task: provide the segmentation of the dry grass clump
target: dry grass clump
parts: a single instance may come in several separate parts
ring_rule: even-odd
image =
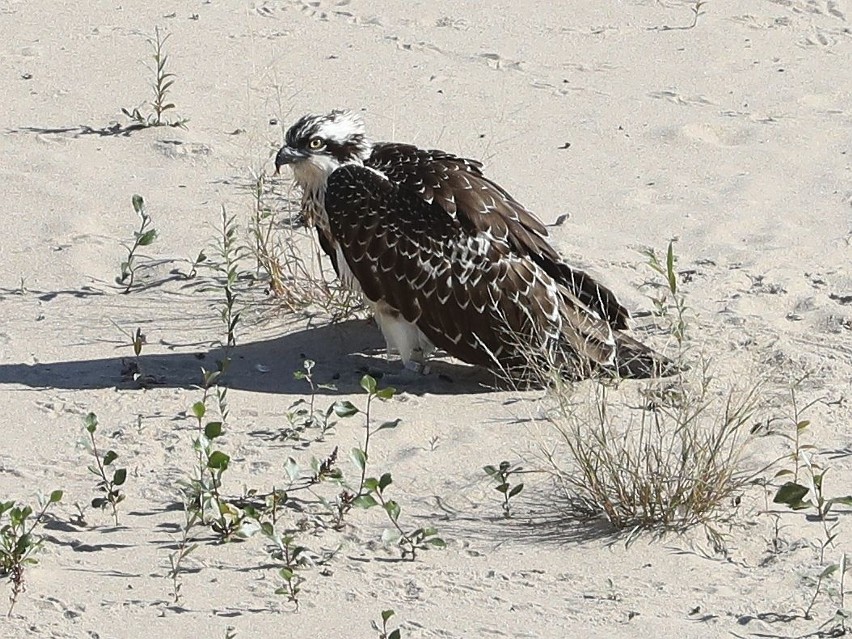
[[[712,530],[712,524],[726,518],[725,512],[738,503],[738,497],[745,488],[753,484],[764,469],[746,469],[744,456],[750,436],[750,424],[760,398],[756,385],[743,390],[721,388],[721,383],[703,374],[694,385],[682,378],[661,386],[612,388],[602,384],[584,385],[581,389],[555,388],[557,407],[550,420],[562,445],[558,455],[552,451],[546,455],[552,471],[567,499],[568,509],[576,516],[603,516],[616,530],[658,529],[681,530],[700,523]]]
[[[282,198],[274,193],[265,174],[261,172],[252,175],[252,215],[249,223],[250,249],[256,261],[256,273],[267,283],[269,292],[290,312],[304,313],[318,310],[324,312],[335,322],[355,316],[365,308],[361,297],[343,286],[331,267],[330,262],[320,249],[314,229],[307,226],[299,210],[299,203],[288,194]]]
[[[567,508],[574,516],[603,517],[617,530],[681,530],[696,525],[704,525],[713,540],[719,541],[712,524],[727,520],[741,493],[758,479],[766,468],[752,468],[744,462],[754,416],[762,400],[759,383],[727,384],[712,375],[705,361],[691,362],[692,345],[688,341],[690,313],[678,282],[677,257],[670,242],[664,258],[658,258],[652,249],[645,251],[649,268],[661,282],[650,282],[658,292],[653,299],[656,317],[677,347],[674,362],[679,372],[673,376],[642,384],[617,380],[575,384],[559,379],[552,384],[555,409],[549,417],[560,445],[557,450],[545,453],[549,468],[567,498]]]

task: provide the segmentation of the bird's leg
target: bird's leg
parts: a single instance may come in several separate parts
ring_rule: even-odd
[[[405,369],[414,373],[426,375],[430,373],[430,367],[425,363],[426,355],[421,347],[417,345],[412,351],[409,360],[403,363]]]

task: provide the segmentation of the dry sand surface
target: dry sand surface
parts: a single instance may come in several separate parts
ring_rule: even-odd
[[[371,467],[391,471],[406,526],[436,525],[448,545],[404,562],[380,541],[385,522],[378,510],[353,511],[343,531],[298,531],[298,541],[317,554],[340,547],[328,565],[304,568],[299,609],[273,591],[282,584],[264,537],[217,545],[209,529],[192,530],[199,547],[186,560],[181,602],[175,605],[167,569],[184,521],[177,484],[192,473],[195,424],[185,413],[201,397],[199,369],[220,356],[222,293],[209,269],[186,281],[187,261],[217,238],[222,206],[237,217],[246,242],[252,172],[271,171],[283,126],[302,114],[345,107],[362,110],[370,134],[481,158],[489,174],[548,223],[569,215],[552,233],[565,257],[598,275],[638,312],[652,309],[641,247],[675,244],[693,323],[694,349],[705,354],[723,388],[763,381],[762,393],[785,419],[788,381],[809,371],[798,393],[803,404],[820,399],[807,413],[816,460],[831,468],[824,485],[828,496],[852,493],[852,7],[844,0],[708,0],[694,29],[689,2],[650,0],[580,2],[202,1],[181,2],[0,0],[0,217],[0,443],[0,498],[34,502],[37,492],[66,491],[44,524],[45,545],[10,618],[0,619],[1,637],[225,637],[230,626],[238,637],[377,637],[369,622],[391,607],[404,637],[789,637],[814,632],[840,605],[835,574],[818,597],[811,620],[801,616],[814,592],[823,527],[803,514],[765,506],[761,488],[747,493],[727,533],[727,554],[713,553],[700,530],[657,537],[641,533],[630,545],[598,524],[582,525],[560,514],[560,498],[547,475],[529,474],[511,520],[501,518],[500,500],[481,468],[506,459],[541,468],[539,449],[553,433],[531,418],[541,414],[543,391],[493,391],[460,364],[443,364],[453,381],[436,378],[375,408],[376,419],[403,419],[372,443]],[[220,445],[232,458],[223,489],[230,495],[285,485],[284,461],[351,449],[362,436],[362,422],[352,417],[310,448],[280,438],[289,407],[307,387],[292,376],[305,356],[315,359],[317,380],[337,383],[317,398],[323,408],[336,398],[364,403],[357,383],[364,366],[385,367],[377,328],[361,320],[332,325],[287,314],[258,287],[241,287],[242,316],[228,381],[230,414]],[[186,129],[157,127],[129,131],[121,111],[149,99],[148,43],[156,25],[168,34],[174,115],[190,118]],[[86,506],[96,494],[82,440],[82,417],[97,412],[102,446],[114,448],[129,471],[119,528],[108,513]],[[138,289],[124,296],[114,280],[138,219],[130,206],[133,193],[143,195],[160,237],[144,251]],[[143,389],[122,377],[123,360],[134,359],[126,335],[140,328],[148,340],[138,364],[153,383]],[[756,468],[791,449],[780,437],[764,437],[753,445],[746,463]],[[837,561],[852,539],[848,512],[839,507],[835,540],[824,561]],[[269,178],[275,192],[287,194],[290,176]],[[302,515],[286,510],[279,525],[293,528]],[[339,466],[352,477],[354,467],[342,452]]]

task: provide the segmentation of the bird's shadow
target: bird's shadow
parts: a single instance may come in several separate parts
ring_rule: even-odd
[[[230,359],[225,382],[231,388],[263,393],[300,394],[307,390],[306,381],[294,378],[293,372],[301,370],[306,359],[314,360],[313,381],[334,386],[318,390],[320,394],[350,394],[360,392],[360,379],[366,372],[378,378],[381,386],[392,385],[412,393],[457,394],[485,393],[494,390],[496,383],[493,374],[467,365],[441,360],[430,361],[431,372],[427,375],[406,375],[398,358],[387,361],[379,331],[366,320],[349,320],[336,324],[305,328],[275,338],[235,345],[228,353],[220,346],[205,350],[177,352],[180,346],[175,347],[173,353],[129,355],[96,359],[41,362],[33,364],[15,363],[0,364],[0,384],[15,384],[36,388],[82,389],[159,387],[172,388],[194,388],[202,383],[201,368],[214,372],[219,362],[228,355]]]

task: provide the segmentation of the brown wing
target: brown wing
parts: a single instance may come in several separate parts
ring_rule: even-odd
[[[459,223],[470,234],[480,234],[508,244],[516,255],[529,257],[552,277],[570,289],[586,306],[595,311],[616,329],[627,328],[629,313],[618,301],[614,294],[585,273],[566,265],[548,241],[546,227],[529,211],[501,187],[482,175],[482,163],[438,150],[424,150],[411,145],[394,143],[378,143],[365,165],[381,172],[393,182],[419,196],[429,204],[436,204]]]
[[[332,231],[351,270],[371,302],[384,301],[413,323],[437,346],[463,361],[488,366],[518,358],[517,346],[547,349],[574,357],[575,352],[600,364],[611,364],[614,356],[614,338],[609,326],[533,260],[514,251],[507,242],[482,231],[469,232],[458,218],[451,217],[442,207],[398,186],[370,168],[350,165],[337,170],[328,178],[325,205]]]

